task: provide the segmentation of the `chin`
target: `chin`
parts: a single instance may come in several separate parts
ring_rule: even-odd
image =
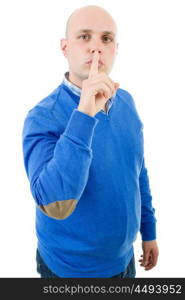
[[[85,71],[82,71],[79,75],[79,77],[83,80],[88,79],[89,75],[89,70]]]

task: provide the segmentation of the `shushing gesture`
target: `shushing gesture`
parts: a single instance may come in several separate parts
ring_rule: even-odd
[[[98,71],[99,54],[96,50],[93,55],[93,57],[89,74],[88,79],[84,80],[82,84],[82,89],[81,96],[78,108],[78,110],[83,112],[91,116],[93,116],[106,106],[105,105],[105,104],[109,98],[111,98],[119,87],[119,83],[114,83],[108,76],[107,74],[102,72],[100,74]]]

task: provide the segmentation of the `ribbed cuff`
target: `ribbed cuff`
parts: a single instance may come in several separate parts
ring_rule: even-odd
[[[147,223],[142,223],[141,226],[140,230],[142,239],[144,241],[156,240],[156,222],[145,222]]]
[[[76,109],[74,109],[69,120],[65,130],[64,135],[74,138],[79,140],[88,147],[90,147],[91,146],[94,130],[99,120],[94,117],[92,117]]]

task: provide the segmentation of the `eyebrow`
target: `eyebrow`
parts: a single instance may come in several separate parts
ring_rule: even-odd
[[[91,33],[94,31],[90,29],[82,29],[78,31],[77,30],[77,34],[82,33]],[[115,33],[112,31],[103,31],[102,33],[107,35],[111,35],[115,36]]]

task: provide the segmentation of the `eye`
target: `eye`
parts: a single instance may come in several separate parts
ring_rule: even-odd
[[[113,38],[109,36],[103,36],[103,38],[102,38],[105,43],[110,42],[114,41],[113,40]]]
[[[90,35],[86,34],[82,34],[84,35],[80,35],[79,38],[80,39],[86,40],[86,41],[90,39]]]

